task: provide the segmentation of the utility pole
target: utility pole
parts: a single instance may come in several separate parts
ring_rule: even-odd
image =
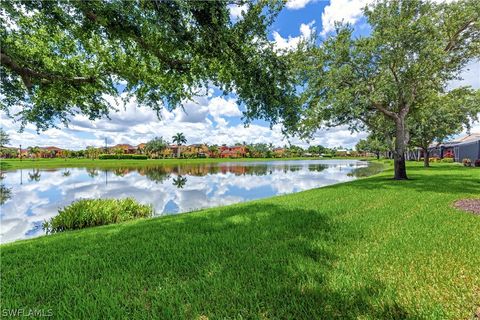
[[[19,153],[20,161],[22,161],[22,147],[20,143]]]
[[[107,145],[107,137],[103,138],[105,139],[105,148],[104,152],[107,153],[108,148]]]

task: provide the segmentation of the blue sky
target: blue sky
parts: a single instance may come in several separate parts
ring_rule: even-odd
[[[239,142],[255,143],[264,142],[281,146],[288,143],[281,134],[281,129],[278,125],[271,129],[267,123],[257,120],[245,129],[241,120],[242,107],[237,104],[234,96],[223,97],[216,89],[211,89],[208,95],[196,98],[183,104],[185,112],[180,109],[170,112],[166,110],[162,112],[162,120],[157,119],[155,112],[145,107],[140,107],[133,101],[121,106],[118,112],[111,112],[111,120],[103,118],[92,122],[82,115],[75,116],[68,128],[51,129],[37,134],[34,126],[29,125],[23,133],[18,133],[19,125],[0,113],[2,126],[10,134],[12,146],[22,145],[55,146],[72,149],[83,149],[90,145],[99,146],[103,145],[106,136],[109,144],[123,143],[138,144],[149,140],[156,136],[162,136],[168,140],[177,132],[184,132],[189,143],[232,144]],[[293,48],[303,38],[310,36],[314,32],[318,32],[320,42],[332,32],[335,21],[349,22],[354,26],[356,35],[366,35],[369,31],[369,27],[361,13],[361,8],[374,0],[332,0],[328,1],[310,0],[289,0],[272,27],[269,37],[279,49]],[[353,147],[359,139],[365,137],[365,133],[352,133],[343,126],[327,130],[319,130],[310,143],[333,147]],[[480,63],[476,62],[469,65],[462,75],[465,80],[452,83],[452,87],[468,84],[480,89]],[[241,19],[242,8],[231,6],[231,19]],[[307,142],[291,138],[292,143],[306,146]],[[472,131],[480,131],[478,123]],[[108,98],[114,104],[113,98]]]

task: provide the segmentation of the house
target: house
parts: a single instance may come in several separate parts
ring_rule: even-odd
[[[182,149],[182,154],[188,157],[195,157],[206,158],[209,154],[209,150],[207,145],[203,144],[191,144],[193,145],[185,146],[183,151]]]
[[[219,148],[219,154],[220,158],[236,158],[245,157],[248,151],[247,147],[242,145],[236,146],[228,146],[224,145],[220,147]]]
[[[27,158],[29,155],[28,149],[24,148],[26,149],[20,149],[20,155],[19,157],[23,158]]]
[[[335,155],[338,156],[344,157],[349,156],[351,156],[351,151],[347,149],[338,149],[335,151]]]
[[[169,145],[167,149],[169,150],[169,154],[174,157],[177,157],[183,153],[183,151],[185,151],[186,146],[178,145]]]
[[[124,154],[135,154],[137,150],[137,147],[127,144],[118,144],[114,146],[109,148],[110,152],[114,152],[116,150],[122,150]]]
[[[40,147],[39,149],[41,150],[40,154],[42,158],[54,158],[62,156],[64,149],[59,148],[54,146],[49,146],[47,147]]]
[[[478,159],[480,159],[480,133],[473,133],[468,135],[460,137],[454,140],[436,145],[432,145],[429,149],[430,157],[443,158],[453,158],[457,162],[461,162],[463,159],[468,158],[473,162]]]
[[[273,151],[275,159],[276,158],[281,158],[285,156],[286,154],[286,149],[284,148],[275,148]]]

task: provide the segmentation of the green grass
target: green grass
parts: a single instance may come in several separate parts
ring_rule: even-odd
[[[102,318],[215,319],[231,318],[240,319],[472,319],[480,303],[480,217],[454,209],[451,205],[454,199],[480,197],[480,170],[451,164],[434,164],[427,170],[417,163],[408,163],[409,181],[393,181],[391,169],[379,175],[347,183],[274,198],[164,218],[138,220],[119,224],[57,234],[1,246],[1,309],[30,308],[50,309],[57,319],[79,318],[98,319]]]
[[[133,167],[155,165],[171,165],[186,164],[209,163],[234,162],[276,161],[297,160],[310,160],[321,159],[319,158],[312,158],[299,157],[295,158],[240,158],[236,159],[222,158],[184,159],[160,159],[138,160],[120,160],[116,159],[110,160],[95,160],[80,158],[74,158],[62,159],[58,158],[48,159],[27,159],[23,160],[15,159],[0,159],[0,169],[4,170],[8,170],[24,168],[54,168],[77,167],[111,168],[122,167]],[[335,159],[355,159],[353,158],[333,158]],[[330,160],[331,158],[326,158],[323,160]]]

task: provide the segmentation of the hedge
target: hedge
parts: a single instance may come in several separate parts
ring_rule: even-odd
[[[129,154],[114,155],[116,154],[101,154],[99,157],[99,159],[103,160],[114,159],[127,159],[142,160],[146,160],[149,158],[145,155]]]

